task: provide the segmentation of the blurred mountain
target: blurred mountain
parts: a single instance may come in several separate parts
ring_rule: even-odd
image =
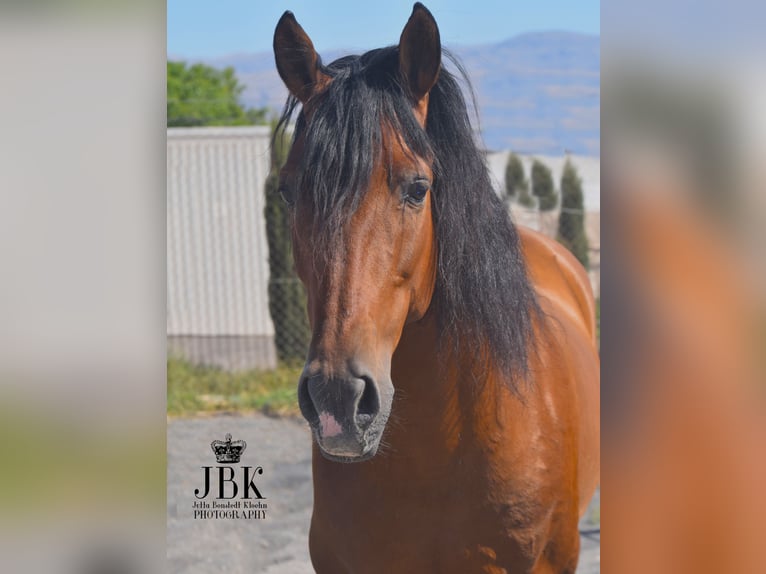
[[[485,146],[491,150],[513,150],[526,154],[560,155],[566,150],[574,154],[594,156],[600,154],[600,37],[563,31],[546,31],[523,34],[495,44],[448,47],[459,59],[467,71],[475,92],[480,112],[480,124]],[[246,87],[243,99],[248,106],[267,106],[280,111],[287,94],[276,72],[272,53],[236,54],[205,62],[217,66],[233,66]],[[324,62],[329,62],[346,53],[342,50],[322,54]]]

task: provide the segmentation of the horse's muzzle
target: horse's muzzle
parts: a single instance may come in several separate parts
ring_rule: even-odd
[[[365,460],[375,454],[382,429],[380,424],[381,398],[379,387],[371,377],[367,376],[356,377],[352,376],[328,378],[321,374],[310,376],[304,376],[299,383],[298,393],[299,405],[302,413],[311,426],[323,455],[332,460],[350,462]]]

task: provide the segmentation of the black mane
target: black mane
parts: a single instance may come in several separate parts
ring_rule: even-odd
[[[514,383],[528,378],[528,356],[533,338],[533,323],[540,310],[521,255],[519,237],[504,205],[493,190],[483,153],[477,148],[462,91],[455,77],[443,66],[430,96],[425,131],[416,120],[399,71],[397,47],[389,47],[337,60],[321,70],[334,78],[327,89],[317,96],[311,121],[307,123],[302,112],[297,117],[294,137],[304,136],[304,159],[292,184],[302,195],[299,201],[310,201],[322,242],[339,241],[344,222],[360,203],[376,161],[381,160],[382,125],[393,127],[413,153],[433,161],[432,207],[438,254],[438,270],[432,307],[447,339],[454,346],[469,345],[483,359],[494,361]],[[290,96],[278,125],[277,133],[283,133],[299,102]],[[445,51],[469,86],[464,69]]]

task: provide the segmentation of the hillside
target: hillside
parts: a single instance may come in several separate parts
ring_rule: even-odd
[[[485,145],[492,150],[512,149],[527,154],[561,155],[566,150],[579,155],[599,155],[600,149],[600,37],[561,31],[548,31],[523,34],[495,44],[448,47],[463,63],[473,84],[479,105],[481,126]],[[282,109],[286,92],[276,72],[272,53],[238,54],[207,61],[214,66],[233,66],[246,86],[244,100],[247,105]],[[324,61],[329,62],[345,53],[341,50],[322,54]]]

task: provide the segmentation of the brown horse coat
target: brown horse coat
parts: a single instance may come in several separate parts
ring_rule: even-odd
[[[584,270],[563,246],[533,231],[521,229],[527,266],[550,322],[531,366],[538,382],[520,398],[495,381],[487,381],[474,397],[460,383],[468,376],[456,360],[447,367],[447,381],[438,379],[441,356],[423,349],[436,349],[440,332],[429,317],[406,327],[393,359],[392,373],[400,400],[396,401],[384,442],[389,446],[375,458],[362,464],[340,464],[326,460],[314,445],[313,469],[315,498],[310,541],[312,560],[318,573],[370,573],[411,572],[455,573],[574,572],[579,548],[578,518],[583,514],[599,480],[599,396],[593,296]]]

